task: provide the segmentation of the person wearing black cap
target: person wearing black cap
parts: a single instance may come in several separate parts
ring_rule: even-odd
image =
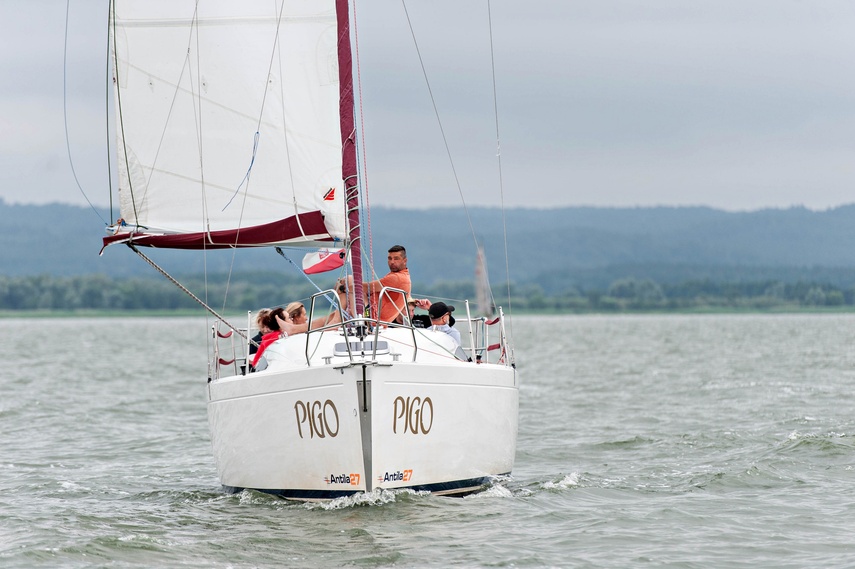
[[[459,331],[450,326],[451,314],[455,309],[454,306],[447,305],[443,302],[436,302],[431,305],[428,312],[431,320],[431,329],[444,332],[453,338],[457,345],[460,346],[461,340]]]

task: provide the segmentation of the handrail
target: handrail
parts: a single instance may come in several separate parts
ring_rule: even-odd
[[[497,317],[488,320],[485,316],[472,317],[469,311],[469,301],[464,299],[467,315],[467,319],[459,318],[456,322],[461,323],[465,322],[468,327],[469,345],[468,349],[471,351],[473,360],[482,361],[478,358],[487,356],[494,350],[500,351],[497,363],[512,367],[514,366],[514,357],[509,343],[505,326],[505,315],[501,307],[497,307]],[[498,343],[490,344],[490,327],[499,324],[499,336]]]
[[[345,333],[345,339],[347,336],[346,323],[356,319],[345,321],[343,307],[336,303],[336,308],[339,314],[339,322],[335,323],[327,324],[318,328],[311,328],[313,317],[316,299],[322,296],[326,297],[329,294],[336,295],[336,291],[329,289],[314,293],[310,299],[309,309],[307,317],[307,326],[306,337],[305,354],[308,367],[311,367],[311,358],[309,354],[309,342],[311,334],[317,332],[322,333],[330,329],[334,329],[340,327],[344,327]],[[348,351],[351,361],[352,357],[350,350],[349,342],[346,342],[348,346]]]
[[[244,373],[249,373],[250,362],[250,358],[249,358],[251,347],[254,343],[253,339],[250,335],[250,330],[252,330],[252,311],[247,311],[247,330],[246,341],[243,346],[244,358],[245,362]]]
[[[367,335],[373,336],[371,359],[376,361],[379,344],[380,328],[404,328],[409,330],[412,337],[413,354],[412,362],[416,361],[419,349],[415,328],[407,310],[403,315],[403,323],[381,321],[377,318],[372,318],[361,315],[345,318],[344,306],[335,306],[340,320],[311,329],[316,300],[321,296],[335,295],[335,290],[329,289],[313,294],[309,302],[308,317],[309,327],[306,333],[305,355],[307,366],[311,367],[310,342],[310,335],[336,329],[342,330],[350,364],[355,363],[355,354],[349,338],[355,336],[364,341]],[[464,300],[467,316],[469,347],[473,360],[478,360],[481,351],[485,355],[493,349],[500,348],[501,355],[496,363],[514,367],[514,356],[509,346],[505,326],[505,314],[500,306],[496,318],[488,321],[485,317],[472,318],[468,299]],[[212,328],[214,355],[211,364],[213,369],[209,370],[209,378],[220,379],[220,369],[224,362],[219,361],[221,352],[218,340],[222,335],[215,324]],[[389,287],[383,287],[378,296],[378,315],[385,297],[391,303],[390,293],[399,293],[406,298],[405,290]],[[495,345],[489,344],[489,327],[499,323],[499,343]],[[235,331],[241,336],[244,331],[248,339],[251,328],[251,310],[247,314],[247,328],[243,329],[226,325],[229,329]],[[233,357],[232,363],[237,367],[237,352],[233,336],[226,334],[231,337]],[[249,345],[253,341],[249,339],[244,347],[244,361],[248,362]],[[479,331],[473,331],[473,324],[477,324]]]
[[[473,321],[471,315],[469,300],[464,300],[467,315],[468,331],[470,343],[470,361],[476,361],[476,349],[472,326]]]
[[[384,286],[378,294],[378,302],[377,313],[378,317],[376,321],[374,336],[374,353],[371,358],[376,360],[376,351],[379,338],[379,330],[381,325],[385,324],[391,327],[405,327],[410,329],[413,341],[413,357],[412,362],[416,362],[418,347],[415,335],[415,330],[409,317],[409,310],[406,303],[407,294],[404,290],[397,288]],[[403,325],[395,322],[382,322],[378,319],[381,312],[384,296],[388,298],[389,302],[393,302],[388,292],[396,292],[401,294],[404,301],[404,312],[399,312],[402,316]]]
[[[502,351],[505,357],[506,365],[515,366],[514,355],[508,344],[505,325],[504,313],[501,306],[498,309],[500,321],[500,327],[501,333],[500,340],[502,347]]]
[[[238,360],[242,359],[245,366],[248,359],[246,352],[244,352],[241,358],[238,357],[238,350],[235,343],[234,336],[235,331],[239,335],[244,336],[248,335],[249,329],[236,328],[227,324],[228,332],[222,333],[219,328],[219,322],[215,322],[211,327],[213,353],[209,366],[209,378],[219,379],[221,375],[221,367],[226,366],[234,365],[234,374],[238,375]],[[229,340],[231,351],[231,358],[230,360],[221,356],[220,340]]]
[[[342,328],[344,333],[346,347],[349,361],[354,362],[354,355],[349,338],[351,329],[367,329],[374,328],[374,336],[371,359],[376,361],[379,338],[379,331],[382,324],[394,327],[402,327],[404,326],[393,322],[383,322],[378,319],[364,317],[359,315],[346,319],[344,313],[343,307],[338,306],[339,322],[332,323],[316,328],[311,327],[316,299],[329,293],[335,295],[335,291],[329,289],[313,294],[310,300],[307,318],[310,326],[307,330],[305,353],[307,366],[311,367],[311,358],[309,352],[311,334],[324,332],[333,329]],[[387,292],[399,292],[405,299],[407,294],[403,290],[390,287],[383,287],[379,293],[378,314],[382,304],[384,294],[391,300]],[[414,329],[411,324],[407,326],[412,330],[414,350],[413,361],[415,361],[417,349]]]
[[[354,355],[349,338],[352,329],[360,330],[373,329],[373,337],[371,359],[376,361],[379,342],[379,334],[381,326],[408,328],[411,332],[413,344],[413,363],[417,359],[418,347],[413,326],[406,313],[403,315],[406,319],[404,324],[393,322],[380,321],[379,318],[373,318],[357,315],[349,319],[345,319],[343,307],[338,306],[340,322],[328,324],[318,328],[311,328],[307,330],[305,354],[307,365],[311,367],[311,361],[309,353],[309,335],[341,327],[344,331],[345,343],[350,363],[354,363]],[[404,290],[392,287],[383,287],[378,296],[378,315],[385,297],[392,303],[390,292],[400,293],[404,299],[407,295]],[[308,318],[309,324],[313,320],[314,308],[316,299],[329,293],[336,294],[331,290],[317,292],[310,298]]]

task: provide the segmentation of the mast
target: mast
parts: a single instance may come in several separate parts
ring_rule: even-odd
[[[351,48],[349,26],[349,9],[348,0],[336,0],[337,25],[338,29],[338,53],[340,92],[340,121],[342,148],[342,177],[344,185],[348,228],[348,237],[354,282],[354,290],[356,307],[353,315],[360,315],[364,313],[360,220],[354,111],[354,102]]]

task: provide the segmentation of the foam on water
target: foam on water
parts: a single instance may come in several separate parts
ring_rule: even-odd
[[[342,497],[328,501],[310,502],[305,502],[305,508],[310,509],[335,510],[349,508],[360,507],[383,506],[400,502],[405,501],[414,496],[429,496],[430,492],[418,492],[408,489],[394,490],[380,489],[376,489],[371,492],[363,492],[355,494],[351,496]]]
[[[551,490],[556,489],[561,490],[578,487],[580,478],[578,473],[573,473],[564,476],[561,480],[556,482],[552,481],[547,481],[541,484],[541,487],[546,490]]]

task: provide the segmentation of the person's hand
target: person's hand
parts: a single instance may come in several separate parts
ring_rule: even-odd
[[[428,310],[430,307],[432,303],[427,299],[415,299],[416,301],[416,306],[421,309]]]

